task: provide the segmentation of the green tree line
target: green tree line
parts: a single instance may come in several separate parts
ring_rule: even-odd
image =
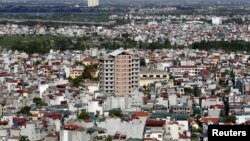
[[[232,42],[228,41],[200,41],[202,42],[197,42],[192,45],[192,48],[195,49],[208,50],[215,49],[219,49],[227,51],[250,51],[250,42],[242,41],[230,41]]]

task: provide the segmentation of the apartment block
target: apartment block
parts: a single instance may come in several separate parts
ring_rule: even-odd
[[[107,56],[100,59],[100,88],[104,93],[111,94],[119,95],[120,96],[130,94],[133,90],[139,86],[140,66],[140,60],[138,56],[137,55],[127,51],[120,50],[116,50],[111,53]]]
[[[88,7],[92,7],[99,6],[99,0],[88,0]]]

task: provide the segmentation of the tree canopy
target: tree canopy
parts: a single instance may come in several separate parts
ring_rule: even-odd
[[[231,122],[235,123],[236,121],[236,116],[232,115],[225,117],[224,120],[226,122]]]
[[[35,105],[39,107],[43,106],[47,106],[47,103],[43,102],[41,98],[36,97],[36,98],[33,99],[33,103],[37,104]]]
[[[193,43],[192,48],[195,49],[208,50],[215,49],[219,49],[227,51],[250,51],[250,44],[249,42],[241,41],[200,41],[202,42],[197,42]]]
[[[78,119],[83,119],[84,120],[89,119],[90,116],[89,115],[86,111],[81,112],[78,116]]]
[[[109,111],[109,116],[113,116],[111,115],[118,117],[122,117],[123,115],[121,110],[119,109],[113,109]]]
[[[29,116],[33,114],[30,113],[31,107],[27,106],[26,106],[22,108],[21,109],[18,113],[20,114],[24,114]]]

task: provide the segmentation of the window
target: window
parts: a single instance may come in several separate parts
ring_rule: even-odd
[[[158,138],[161,138],[162,136],[163,135],[158,135]]]
[[[168,75],[163,75],[164,78],[168,77],[166,76]]]
[[[153,77],[153,75],[148,76],[151,77]]]
[[[143,75],[143,77],[147,77],[147,75]]]
[[[160,75],[156,75],[157,78],[160,78]]]

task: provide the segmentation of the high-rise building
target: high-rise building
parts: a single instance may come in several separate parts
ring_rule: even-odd
[[[222,23],[222,18],[220,17],[213,17],[212,20],[212,24],[217,25],[221,25]]]
[[[92,7],[99,6],[99,0],[88,0],[88,7]]]
[[[136,88],[139,86],[140,66],[140,60],[138,56],[136,54],[121,50],[116,50],[111,53],[107,56],[100,59],[100,90],[107,94],[114,94],[118,96],[121,96],[129,94]]]

